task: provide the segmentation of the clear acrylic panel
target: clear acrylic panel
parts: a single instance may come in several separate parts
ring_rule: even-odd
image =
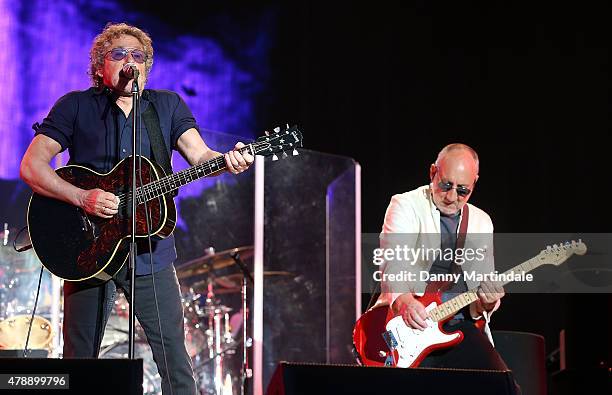
[[[359,203],[357,187],[360,166],[350,158],[306,150],[302,150],[299,156],[265,163],[263,233],[264,237],[263,328],[263,389],[267,385],[279,361],[331,363],[353,363],[351,335],[357,312],[356,295],[360,294],[357,271],[359,258],[355,251],[359,243]]]

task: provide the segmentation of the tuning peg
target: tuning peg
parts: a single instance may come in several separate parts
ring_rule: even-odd
[[[282,153],[282,157],[283,159],[287,158],[288,155],[287,154],[284,150]]]
[[[275,133],[281,132],[280,131],[280,127],[276,126],[278,127],[276,127],[273,129]]]
[[[293,157],[294,156],[298,156],[299,154],[297,150],[297,149],[294,148],[292,152]]]
[[[277,155],[275,154],[273,154],[272,159],[273,161],[277,161],[279,159]]]

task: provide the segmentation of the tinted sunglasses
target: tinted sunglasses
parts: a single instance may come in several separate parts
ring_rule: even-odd
[[[453,183],[440,181],[438,184],[439,189],[444,192],[448,192],[452,189],[456,189],[457,195],[463,197],[467,196],[471,193],[470,189],[462,185],[459,185],[455,187],[453,187]]]
[[[122,60],[129,54],[131,54],[134,61],[137,63],[141,64],[145,62],[147,57],[143,50],[137,49],[114,48],[109,51],[105,54],[110,54],[110,58],[114,61],[118,61]]]

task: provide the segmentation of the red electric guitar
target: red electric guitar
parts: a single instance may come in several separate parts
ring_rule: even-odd
[[[429,288],[419,300],[425,307],[428,316],[426,320],[428,327],[424,330],[413,329],[406,325],[401,316],[395,316],[389,306],[383,306],[372,308],[361,316],[354,327],[353,342],[361,364],[369,366],[417,367],[428,354],[437,349],[447,348],[460,343],[463,339],[463,333],[459,331],[451,333],[445,333],[442,329],[443,324],[452,318],[458,311],[478,299],[476,289],[465,292],[443,303],[441,301],[441,290]],[[507,271],[502,275],[510,277],[513,273],[517,275],[529,272],[542,265],[549,264],[557,266],[574,254],[581,255],[585,254],[587,249],[585,244],[580,240],[553,246],[541,251],[538,255]],[[507,284],[510,280],[501,283]]]

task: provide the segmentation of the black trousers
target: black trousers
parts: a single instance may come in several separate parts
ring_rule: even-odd
[[[447,332],[452,332],[460,330],[464,333],[464,339],[460,343],[450,348],[435,351],[430,354],[421,362],[420,367],[456,368],[469,369],[509,370],[506,364],[490,342],[487,336],[475,326],[473,321],[469,320],[465,320],[453,325],[447,323],[442,328]],[[515,394],[521,394],[520,386],[515,382]]]
[[[135,282],[136,297],[135,302],[135,313],[145,333],[161,377],[163,394],[170,394],[170,385],[174,395],[192,395],[197,394],[191,361],[186,349],[182,306],[180,290],[174,266],[170,266],[152,275],[137,276]],[[117,287],[121,288],[129,301],[130,283],[126,264],[117,274],[114,279],[102,285],[94,286],[79,282],[64,282],[64,316],[63,331],[64,343],[63,358],[98,358],[105,327],[113,305]],[[153,288],[154,277],[166,355],[167,367],[164,359],[157,312]]]

